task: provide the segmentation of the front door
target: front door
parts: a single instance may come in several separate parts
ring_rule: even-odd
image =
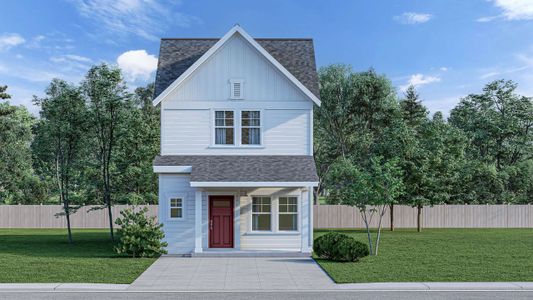
[[[209,196],[209,248],[233,248],[233,196]]]

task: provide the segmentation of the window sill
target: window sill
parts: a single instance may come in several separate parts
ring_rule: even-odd
[[[281,236],[283,235],[288,236],[298,235],[302,234],[298,231],[293,232],[289,231],[280,231],[278,232],[267,231],[263,232],[247,232],[243,234],[246,236]]]
[[[231,145],[212,145],[207,147],[210,149],[264,149],[265,147],[261,145],[243,145],[239,146]]]

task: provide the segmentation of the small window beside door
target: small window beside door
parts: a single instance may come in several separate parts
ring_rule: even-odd
[[[271,231],[271,199],[268,197],[252,197],[252,231]]]
[[[169,199],[169,218],[172,219],[182,219],[183,217],[183,199],[178,197],[174,197]]]

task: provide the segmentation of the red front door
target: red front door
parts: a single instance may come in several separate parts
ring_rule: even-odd
[[[233,248],[233,196],[210,196],[209,201],[209,248]]]

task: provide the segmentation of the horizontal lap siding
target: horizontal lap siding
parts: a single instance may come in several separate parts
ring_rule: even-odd
[[[165,240],[168,244],[167,249],[170,254],[180,254],[189,253],[194,250],[195,240],[195,195],[196,189],[190,187],[189,179],[189,175],[174,175],[160,174],[159,179],[159,216],[160,221],[163,225],[163,230],[165,233]],[[181,196],[185,198],[184,203],[183,220],[170,220],[168,217],[168,198],[173,196]]]

